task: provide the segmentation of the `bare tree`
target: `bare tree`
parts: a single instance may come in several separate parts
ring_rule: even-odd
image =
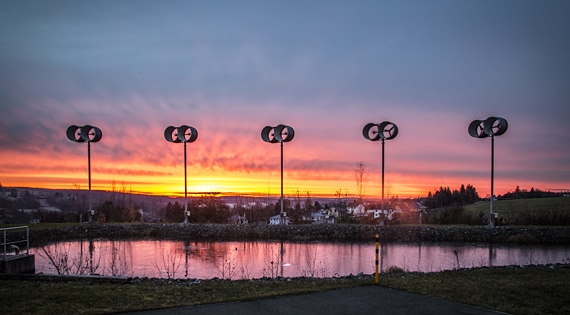
[[[306,191],[307,196],[305,200],[305,205],[304,207],[307,213],[308,211],[308,213],[312,212],[313,208],[313,204],[310,191]]]
[[[343,188],[339,188],[341,189],[335,190],[335,197],[337,198],[337,202],[341,203],[342,202],[347,200],[349,193],[348,189],[344,189],[344,193],[343,190]]]
[[[367,181],[367,176],[364,162],[362,161],[356,163],[356,167],[354,171],[355,178],[356,182],[357,193],[359,201],[359,203],[363,204],[363,199],[365,192]]]

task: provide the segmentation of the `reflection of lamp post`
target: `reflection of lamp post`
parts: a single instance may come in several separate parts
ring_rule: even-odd
[[[269,143],[275,143],[279,142],[281,150],[281,205],[280,220],[280,224],[285,224],[284,219],[286,215],[284,211],[283,190],[283,142],[290,142],[294,137],[294,129],[289,126],[281,124],[275,127],[267,126],[262,129],[261,136],[262,140]]]
[[[398,127],[394,123],[387,121],[378,124],[372,123],[367,123],[363,129],[363,134],[364,138],[368,140],[375,141],[381,140],[382,146],[382,210],[384,213],[384,149],[384,140],[388,140],[393,139],[397,136],[398,132]]]
[[[92,223],[92,218],[94,214],[94,210],[92,209],[91,186],[91,180],[90,143],[100,141],[102,137],[102,133],[100,129],[94,126],[86,125],[81,127],[79,126],[73,125],[69,126],[66,132],[67,138],[72,141],[80,143],[87,142],[88,150],[88,176],[89,198],[89,207],[88,211],[89,215],[89,223]]]
[[[184,142],[184,183],[185,189],[184,193],[185,199],[185,205],[184,214],[185,218],[183,224],[187,224],[190,213],[188,210],[187,187],[187,173],[186,150],[186,142],[194,142],[197,138],[198,134],[196,129],[191,126],[183,125],[179,127],[170,126],[165,129],[164,136],[168,142],[177,143]]]
[[[188,278],[188,258],[190,250],[190,241],[186,240],[184,240],[184,244],[185,258],[185,277]]]
[[[493,212],[494,192],[494,136],[498,136],[504,134],[508,127],[508,123],[504,118],[498,117],[490,117],[485,120],[475,120],[470,123],[468,130],[469,135],[475,138],[482,138],[491,137],[491,185],[490,208],[489,226],[494,226],[493,221],[493,216],[496,214]]]

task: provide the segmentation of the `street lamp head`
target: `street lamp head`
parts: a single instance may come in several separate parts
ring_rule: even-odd
[[[363,129],[363,135],[365,139],[373,141],[378,141],[380,138],[379,125],[380,124],[372,123],[367,123]]]
[[[165,129],[164,134],[164,136],[167,142],[178,143],[182,142],[178,139],[177,132],[177,127],[169,126]]]
[[[469,135],[475,138],[483,138],[487,137],[487,135],[484,131],[484,121],[480,120],[475,120],[470,123],[468,130]]]
[[[81,138],[88,142],[96,142],[100,141],[102,137],[102,133],[100,129],[94,126],[86,125],[81,129]]]
[[[398,129],[397,125],[389,121],[385,121],[381,123],[369,123],[364,126],[363,131],[363,135],[365,139],[373,141],[394,139],[398,134]]]
[[[499,117],[495,117],[491,116],[485,120],[476,120],[472,121],[468,127],[468,131],[469,135],[475,138],[484,138],[492,136],[498,136],[503,134],[507,131],[508,127],[508,123],[505,118]]]
[[[263,128],[261,132],[261,137],[263,141],[270,143],[276,143],[279,141],[275,138],[274,131],[274,127],[270,126],[267,126]]]
[[[387,140],[394,139],[398,134],[398,129],[397,125],[393,123],[388,121],[385,121],[380,124],[379,123],[379,128],[381,135],[382,138]]]
[[[270,143],[276,143],[289,142],[293,140],[295,134],[293,128],[287,125],[281,124],[275,127],[269,126],[264,127],[261,132],[261,137],[263,141]]]
[[[506,119],[499,117],[490,117],[485,120],[484,125],[484,130],[487,135],[492,136],[498,136],[503,134],[507,131],[508,127],[508,123],[507,123]]]
[[[193,127],[187,125],[183,125],[179,127],[170,126],[165,129],[164,134],[165,139],[169,142],[176,143],[184,142],[184,143],[188,142],[190,143],[196,141],[198,135],[197,130]]]
[[[67,138],[71,141],[80,143],[83,142],[97,142],[101,140],[102,136],[102,131],[97,127],[89,125],[81,126],[72,125],[67,128],[66,134]]]

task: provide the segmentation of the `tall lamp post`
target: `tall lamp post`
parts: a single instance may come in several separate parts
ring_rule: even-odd
[[[493,210],[494,196],[494,137],[504,134],[508,128],[508,123],[506,119],[499,117],[489,117],[485,120],[475,120],[471,122],[468,128],[469,135],[475,138],[482,138],[491,137],[491,185],[490,208],[489,226],[494,227],[493,218],[495,214]]]
[[[198,135],[197,130],[189,125],[183,125],[179,127],[170,126],[165,129],[164,134],[165,139],[169,142],[176,143],[182,142],[184,145],[184,191],[185,201],[184,216],[185,218],[183,223],[184,225],[188,224],[188,217],[190,216],[190,212],[188,210],[187,185],[187,165],[186,142],[193,142],[197,139]]]
[[[382,207],[382,211],[384,211],[384,154],[385,140],[390,140],[395,138],[398,134],[398,129],[397,125],[389,121],[385,121],[381,123],[369,123],[364,126],[363,130],[363,134],[364,138],[368,140],[375,141],[381,140],[382,146]]]
[[[89,207],[88,211],[89,217],[89,223],[93,222],[92,218],[94,214],[94,210],[92,208],[91,180],[91,167],[90,150],[90,146],[91,142],[96,142],[100,141],[102,137],[102,133],[100,129],[94,126],[89,125],[81,126],[72,125],[67,128],[66,134],[68,139],[74,142],[82,143],[87,141],[88,153],[88,177],[89,199]]]
[[[269,126],[264,127],[261,132],[261,137],[263,141],[270,143],[280,143],[281,159],[281,199],[280,204],[281,208],[280,213],[280,224],[284,224],[284,217],[287,215],[284,211],[283,176],[283,142],[290,142],[294,137],[294,129],[287,125],[281,124],[275,127]]]

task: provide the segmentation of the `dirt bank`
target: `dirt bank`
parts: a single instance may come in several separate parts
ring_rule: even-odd
[[[374,241],[375,235],[379,235],[381,241],[398,242],[485,242],[528,244],[570,244],[570,227],[498,227],[494,228],[463,226],[382,226],[337,224],[333,225],[302,225],[274,226],[203,224],[191,224],[187,225],[175,224],[83,224],[85,225],[56,229],[35,229],[30,232],[30,246],[37,246],[48,242],[70,240],[96,238],[121,239],[143,238],[158,239],[183,239],[221,241],[254,240],[318,241],[339,242],[369,242]]]

